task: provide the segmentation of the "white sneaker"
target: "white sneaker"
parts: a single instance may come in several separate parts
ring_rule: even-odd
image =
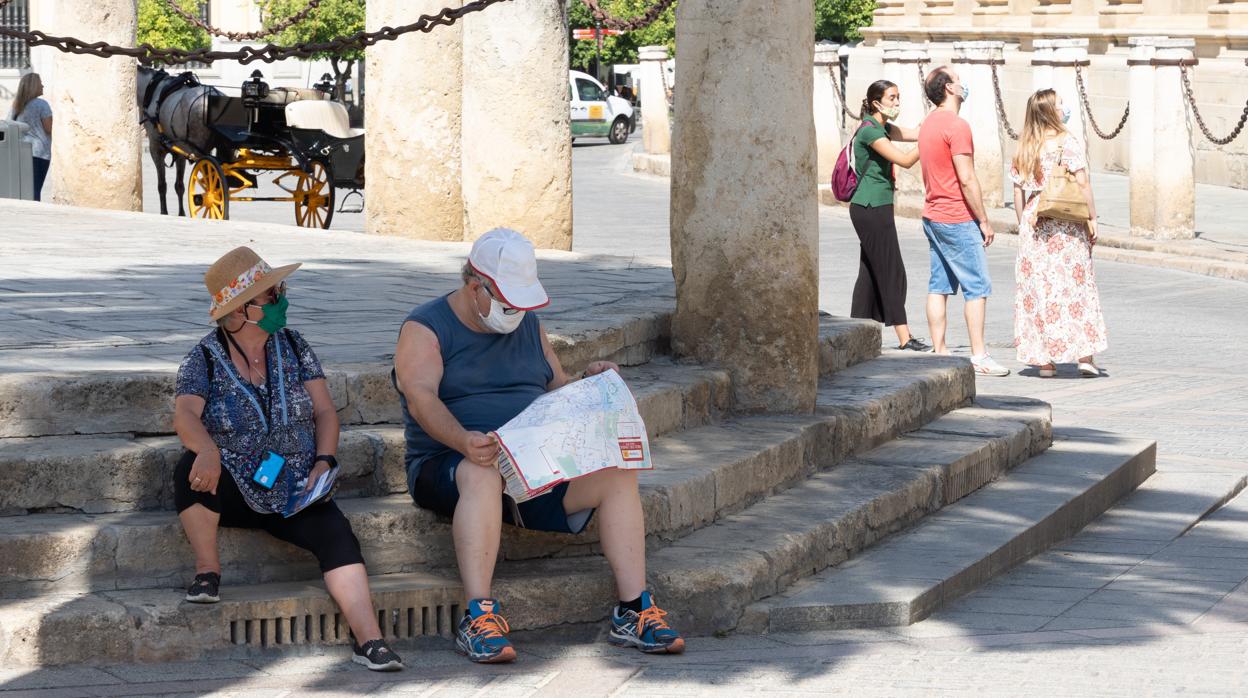
[[[974,371],[979,375],[1001,377],[1010,375],[1010,370],[997,363],[988,353],[981,356],[972,356],[971,360]]]

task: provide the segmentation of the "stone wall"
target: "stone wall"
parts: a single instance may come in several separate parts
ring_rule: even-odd
[[[884,74],[883,49],[903,42],[926,46],[934,66],[951,61],[954,42],[987,39],[1005,41],[1005,63],[1000,73],[1007,116],[1016,129],[1022,122],[1024,104],[1033,88],[1032,71],[1033,41],[1044,38],[1066,37],[1087,38],[1090,64],[1085,73],[1094,118],[1105,132],[1114,129],[1126,105],[1128,39],[1133,36],[1160,35],[1195,38],[1198,63],[1193,69],[1193,91],[1205,121],[1218,137],[1228,134],[1248,100],[1248,32],[1248,2],[1194,2],[1183,0],[957,0],[886,0],[879,3],[873,26],[863,30],[864,41],[849,52],[847,102],[856,106],[869,82]],[[1227,146],[1215,146],[1196,131],[1196,180],[1201,183],[1248,188],[1248,132]],[[1089,149],[1093,169],[1125,173],[1128,167],[1127,151],[1131,121],[1116,139],[1106,142],[1089,130]],[[1013,155],[1013,142],[1006,138],[1004,154],[1007,162]]]

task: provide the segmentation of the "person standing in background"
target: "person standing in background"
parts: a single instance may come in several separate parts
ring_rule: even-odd
[[[926,195],[922,223],[929,243],[931,269],[927,311],[934,353],[949,354],[945,343],[947,299],[961,288],[965,299],[965,315],[972,352],[971,363],[977,375],[1006,376],[1010,372],[988,355],[984,338],[986,302],[992,291],[985,249],[993,242],[994,232],[988,219],[974,165],[974,146],[970,125],[959,116],[960,107],[970,94],[958,74],[943,65],[931,71],[924,81],[925,93],[936,108],[925,118],[920,128],[918,146]]]
[[[26,124],[29,128],[24,140],[32,144],[34,187],[34,201],[41,201],[41,190],[49,170],[51,158],[51,138],[53,126],[52,110],[47,101],[43,99],[43,85],[39,74],[31,72],[21,78],[9,119]]]
[[[877,80],[869,86],[861,106],[862,123],[854,135],[853,144],[858,183],[850,202],[850,217],[860,242],[860,267],[852,298],[851,317],[871,319],[894,328],[900,350],[929,351],[931,347],[911,335],[908,325],[905,304],[907,285],[906,273],[899,246],[894,214],[895,183],[893,165],[910,168],[919,160],[918,150],[902,151],[892,141],[916,141],[918,129],[904,129],[892,123],[900,113],[899,87],[887,80]]]

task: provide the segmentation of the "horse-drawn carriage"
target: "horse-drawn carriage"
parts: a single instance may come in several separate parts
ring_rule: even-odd
[[[297,226],[328,228],[333,217],[337,187],[351,190],[347,196],[359,195],[364,183],[364,130],[350,127],[346,108],[317,90],[268,87],[258,70],[242,87],[238,96],[224,94],[220,89],[198,83],[189,72],[175,77],[161,71],[141,69],[138,94],[155,159],[159,148],[193,163],[185,198],[189,216],[212,219],[228,219],[231,202],[264,201],[293,203]],[[277,173],[272,181],[286,195],[260,196],[254,194],[264,173]],[[161,169],[162,214],[165,188]],[[181,196],[181,167],[177,182]]]

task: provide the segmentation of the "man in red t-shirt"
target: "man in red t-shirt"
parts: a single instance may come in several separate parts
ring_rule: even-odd
[[[992,290],[985,250],[993,241],[994,232],[988,220],[974,166],[974,145],[969,124],[959,116],[959,111],[969,92],[955,71],[941,66],[928,74],[924,86],[927,97],[937,108],[924,119],[919,131],[918,146],[926,194],[923,216],[924,231],[929,243],[931,271],[927,311],[933,346],[936,353],[949,353],[945,341],[947,299],[961,288],[965,299],[965,314],[972,350],[971,364],[979,375],[1006,376],[1009,372],[987,354],[984,339],[986,301]]]

